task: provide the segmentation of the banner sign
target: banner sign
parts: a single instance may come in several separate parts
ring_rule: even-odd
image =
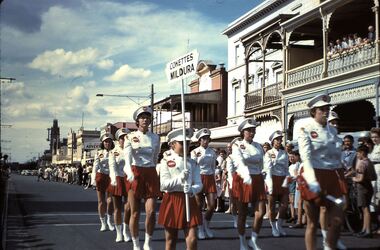
[[[165,71],[169,82],[173,82],[179,80],[192,76],[196,74],[196,69],[198,62],[199,58],[199,54],[197,50],[194,50],[184,55],[168,63],[167,63]]]

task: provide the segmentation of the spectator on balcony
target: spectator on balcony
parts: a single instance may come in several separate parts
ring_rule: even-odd
[[[328,56],[331,56],[336,53],[336,47],[333,41],[330,41],[328,47]]]
[[[355,40],[352,34],[349,34],[348,37],[348,45],[350,49],[354,47],[355,45]]]
[[[375,31],[373,26],[371,24],[368,28],[368,33],[367,40],[365,41],[370,42],[374,42],[375,40]]]
[[[342,45],[342,41],[339,39],[336,40],[335,51],[338,52],[342,52],[343,48]]]
[[[357,35],[359,34],[355,33],[353,36],[355,42],[355,46],[357,46],[361,45],[363,41],[361,37]]]
[[[348,50],[350,48],[348,44],[348,40],[346,36],[345,35],[342,39],[342,41],[341,45],[343,50]]]

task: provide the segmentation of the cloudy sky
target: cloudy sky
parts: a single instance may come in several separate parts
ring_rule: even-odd
[[[17,80],[10,82],[1,80],[1,125],[13,125],[9,128],[3,126],[1,132],[2,148],[5,153],[11,152],[12,161],[24,162],[48,149],[47,128],[51,127],[54,118],[58,119],[62,137],[66,137],[70,128],[78,130],[81,125],[82,113],[84,113],[84,129],[93,129],[98,128],[107,122],[130,121],[137,106],[126,98],[95,97],[97,93],[148,96],[152,82],[155,88],[155,101],[181,91],[179,86],[167,83],[164,70],[167,62],[193,49],[198,49],[201,59],[206,59],[218,63],[227,61],[227,38],[221,34],[228,24],[257,5],[261,0],[148,0],[140,1],[118,0],[4,0],[1,4],[0,27],[1,45],[1,77],[11,77]],[[150,100],[139,99],[138,102],[148,105]]]

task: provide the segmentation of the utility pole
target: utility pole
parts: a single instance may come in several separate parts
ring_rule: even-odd
[[[151,107],[152,111],[151,124],[151,131],[153,134],[153,128],[154,112],[154,106],[153,108],[154,102],[154,86],[155,85],[151,84],[151,96],[150,94],[151,100]]]

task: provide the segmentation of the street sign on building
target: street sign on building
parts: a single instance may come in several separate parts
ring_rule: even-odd
[[[84,147],[83,149],[87,151],[88,150],[92,150],[101,148],[100,147],[100,143],[99,141],[93,142],[94,141],[90,141],[88,142],[84,142]]]
[[[196,69],[198,62],[199,58],[199,54],[197,50],[194,50],[190,52],[168,63],[167,63],[165,71],[169,82],[172,82],[184,79],[185,78],[192,76],[196,74]]]

